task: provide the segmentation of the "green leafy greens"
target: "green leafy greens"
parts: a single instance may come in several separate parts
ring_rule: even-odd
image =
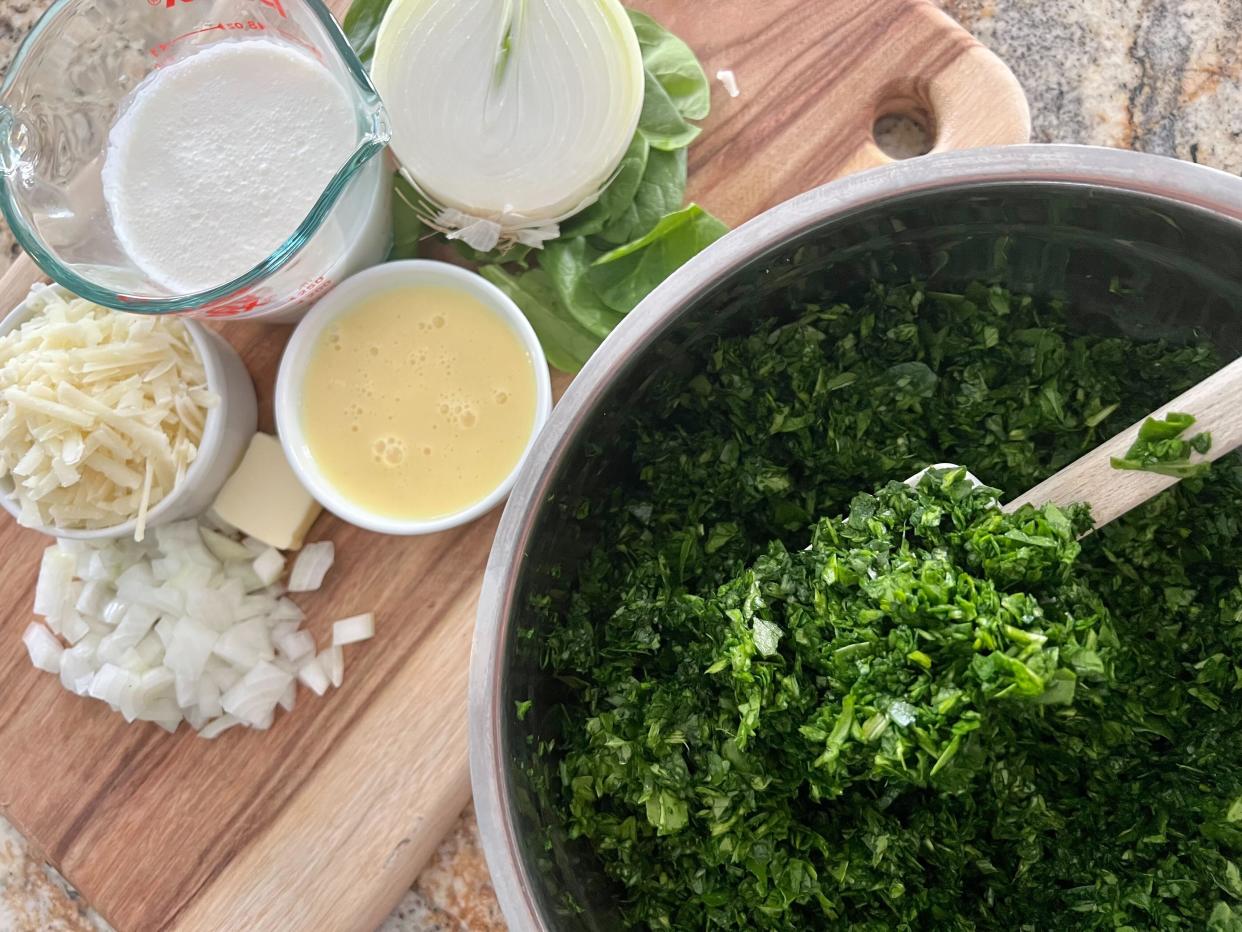
[[[1191,462],[1189,458],[1192,451],[1206,456],[1211,447],[1211,435],[1206,431],[1184,439],[1180,436],[1193,425],[1196,419],[1191,414],[1171,412],[1162,419],[1148,417],[1140,427],[1137,438],[1124,457],[1111,459],[1112,468],[1118,469],[1147,471],[1180,478],[1205,475],[1210,469],[1210,463],[1206,461]]]
[[[551,365],[575,373],[627,312],[677,268],[727,231],[726,226],[694,203],[683,207],[687,176],[686,148],[701,132],[695,122],[709,115],[711,91],[705,74],[692,49],[645,13],[629,11],[643,58],[645,73],[644,105],[635,135],[612,180],[594,203],[560,223],[560,235],[538,251],[519,246],[498,254],[480,254],[458,242],[462,256],[481,265],[480,271],[520,306],[534,327]],[[370,61],[379,27],[391,0],[354,0],[343,22],[346,36],[364,64]],[[399,174],[394,195],[395,244],[390,258],[414,258],[422,228],[418,218],[419,197]]]
[[[877,284],[852,303],[812,302],[795,318],[705,346],[697,375],[665,375],[624,432],[634,445],[597,454],[629,465],[598,500],[565,503],[601,544],[533,601],[529,633],[559,694],[523,710],[532,741],[527,778],[563,833],[588,844],[615,884],[626,924],[657,929],[1242,929],[1242,517],[1242,463],[1232,455],[1080,541],[1081,511],[1029,510],[1008,517],[990,507],[996,492],[970,490],[956,473],[934,473],[916,491],[885,483],[943,459],[963,463],[1015,496],[1212,372],[1220,363],[1209,348],[1074,332],[1062,306],[976,284],[959,295]]]

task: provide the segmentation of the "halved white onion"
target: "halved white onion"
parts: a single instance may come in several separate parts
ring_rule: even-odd
[[[593,202],[611,179],[635,132],[643,101],[644,75],[641,54],[634,30],[619,0],[395,0],[387,11],[377,37],[372,76],[387,105],[392,128],[391,145],[408,180],[425,199],[424,218],[432,226],[483,251],[511,242],[537,246],[559,234],[558,222]]]

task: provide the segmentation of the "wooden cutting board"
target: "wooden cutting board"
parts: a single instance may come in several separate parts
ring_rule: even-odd
[[[465,528],[417,540],[367,534],[325,514],[309,536],[335,540],[339,559],[324,590],[301,600],[317,639],[324,644],[331,619],[373,609],[379,621],[376,639],[348,650],[344,687],[320,699],[301,691],[296,709],[263,734],[235,729],[214,742],[124,722],[99,704],[64,693],[54,677],[32,670],[18,638],[28,622],[39,555],[48,541],[5,520],[0,529],[0,809],[118,930],[329,930],[373,928],[390,912],[468,800],[466,701],[468,656],[478,589],[498,515],[494,513]],[[937,150],[1028,141],[1029,117],[1022,91],[1004,65],[931,4],[917,0],[641,0],[637,4],[691,43],[710,75],[732,69],[742,93],[733,99],[713,77],[711,118],[690,153],[690,195],[733,225],[814,185],[886,161],[871,137],[877,114],[918,111],[934,128]],[[289,328],[236,323],[221,328],[251,367],[259,392],[262,428],[272,430],[271,401],[275,370]],[[0,313],[15,305],[39,273],[24,256],[0,282]],[[335,0],[338,16],[349,0]]]

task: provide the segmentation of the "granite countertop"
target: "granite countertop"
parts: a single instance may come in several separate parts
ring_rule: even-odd
[[[1242,0],[940,0],[944,7],[1009,64],[1026,90],[1031,105],[1034,141],[1087,143],[1128,148],[1179,157],[1242,175]],[[503,929],[504,925],[489,884],[472,810],[466,811],[417,882],[382,928],[382,932]],[[53,870],[30,856],[19,834],[0,819],[0,930],[7,932],[76,932],[109,928]],[[46,4],[45,0],[0,0],[0,61],[6,62]],[[17,252],[10,236],[0,225],[0,272]]]

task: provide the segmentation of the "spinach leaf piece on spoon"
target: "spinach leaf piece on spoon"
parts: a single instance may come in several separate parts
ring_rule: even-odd
[[[1161,419],[1147,418],[1141,427],[1137,438],[1124,457],[1115,457],[1110,460],[1114,469],[1139,470],[1182,478],[1206,475],[1212,466],[1208,461],[1190,462],[1190,453],[1207,454],[1211,447],[1211,435],[1207,432],[1200,432],[1188,438],[1181,437],[1196,421],[1195,417],[1187,413],[1171,412]]]

